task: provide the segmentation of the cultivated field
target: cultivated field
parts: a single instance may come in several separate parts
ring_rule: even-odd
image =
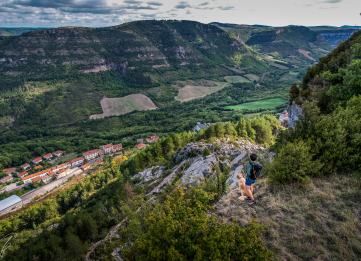
[[[273,99],[269,99],[252,102],[240,104],[239,105],[227,106],[226,105],[225,109],[246,109],[250,110],[263,109],[272,109],[276,107],[285,103],[285,100],[280,98],[277,98]]]
[[[247,79],[241,76],[227,76],[225,77],[224,77],[227,82],[230,83],[237,83],[250,82],[252,82]]]
[[[210,94],[220,90],[225,87],[228,83],[217,83],[217,86],[213,87],[199,86],[187,85],[179,90],[179,94],[175,97],[175,99],[181,102],[191,101],[190,100],[202,98]]]
[[[300,73],[298,72],[294,72],[290,71],[289,73],[290,75],[294,75],[296,76]]]
[[[247,74],[243,76],[247,77],[249,80],[254,81],[254,80],[258,81],[260,77],[257,76],[253,74]]]
[[[153,110],[157,108],[150,98],[142,94],[132,94],[127,96],[119,98],[103,98],[100,102],[103,110],[103,114],[99,114],[91,115],[89,119],[103,118],[107,116],[116,116],[128,113],[138,109],[139,111],[146,110]]]
[[[298,49],[298,52],[305,56],[307,58],[311,60],[316,61],[313,57],[309,56],[309,53],[312,53],[310,51],[302,50],[303,49]]]

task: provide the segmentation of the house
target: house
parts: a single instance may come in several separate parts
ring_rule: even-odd
[[[88,160],[90,160],[97,157],[98,155],[98,151],[96,148],[95,150],[89,151],[85,153],[83,153],[84,158]]]
[[[143,143],[143,139],[137,139],[137,143]]]
[[[99,156],[103,156],[104,155],[104,151],[102,150],[98,150],[98,154]]]
[[[26,164],[20,166],[20,168],[22,168],[24,170],[30,170],[31,168],[30,164],[26,163]]]
[[[5,173],[9,175],[10,174],[14,172],[15,172],[15,168],[11,168],[5,171]]]
[[[46,183],[50,181],[51,179],[51,177],[47,175],[46,175],[42,177],[41,178],[42,182]]]
[[[43,160],[39,157],[37,158],[32,161],[34,165],[35,164],[38,164]]]
[[[39,177],[37,176],[41,177],[46,175],[49,171],[48,170],[45,170],[38,172],[31,175],[26,176],[22,178],[22,180],[24,183],[28,183],[32,181],[31,179],[35,178],[33,177]]]
[[[9,181],[13,181],[13,177],[10,175],[9,175],[5,177],[1,179],[0,178],[0,183],[3,184]]]
[[[19,196],[15,195],[13,195],[9,197],[0,201],[0,215],[2,215],[10,212],[20,208],[22,207],[22,200]]]
[[[121,143],[113,146],[113,151],[116,152],[114,151],[118,151],[122,150],[122,144]]]
[[[195,127],[191,130],[194,131],[199,132],[200,130],[209,126],[209,124],[205,123],[206,124],[202,124],[198,122],[196,126],[197,127]]]
[[[99,160],[94,162],[94,164],[102,164],[103,163],[103,159],[101,159]]]
[[[84,171],[87,170],[90,166],[90,164],[88,163],[82,166],[81,165],[81,169]]]
[[[61,151],[57,151],[52,154],[56,156],[56,157],[60,157],[61,156],[63,152]]]
[[[24,178],[23,177],[28,174],[28,172],[24,171],[16,175],[20,178]]]
[[[82,164],[84,160],[84,157],[81,157],[74,159],[70,161],[71,167],[72,167]]]
[[[101,146],[102,150],[103,148],[104,154],[107,154],[113,152],[113,144],[111,144],[113,143]]]
[[[281,122],[281,126],[285,126],[286,121],[288,121],[288,113],[284,114],[281,114],[279,118],[279,119]]]
[[[56,175],[55,173],[55,177],[59,179],[59,178],[67,176],[71,171],[71,169],[63,169],[59,171],[58,171]]]
[[[152,143],[154,141],[150,138],[147,138],[146,141],[148,143]]]
[[[56,173],[57,172],[50,172],[47,174],[51,179],[55,177]]]
[[[31,180],[33,183],[38,182],[38,183],[42,182],[42,177],[38,176],[31,179]]]
[[[146,147],[146,144],[141,143],[134,146],[135,149],[144,148]]]
[[[52,156],[52,154],[50,153],[47,154],[42,157],[47,160],[49,160]]]
[[[153,142],[154,142],[158,141],[159,137],[160,136],[152,136],[151,138]]]
[[[39,166],[34,167],[34,170],[37,170],[43,167],[42,165],[37,165]]]

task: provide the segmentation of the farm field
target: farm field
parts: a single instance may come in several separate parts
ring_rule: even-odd
[[[257,81],[261,78],[253,74],[247,74],[243,76],[247,77],[247,78],[252,81],[256,80]]]
[[[252,82],[247,79],[241,76],[227,76],[225,77],[224,77],[227,82],[230,83],[237,83],[250,82]]]
[[[290,71],[289,73],[290,75],[294,75],[296,76],[300,73],[298,72],[294,72]]]
[[[215,83],[218,85],[214,87],[198,86],[187,85],[179,90],[179,94],[175,97],[175,99],[181,102],[191,101],[190,100],[202,98],[210,94],[220,90],[226,86],[228,84],[227,83],[220,83]]]
[[[103,114],[99,114],[91,115],[89,119],[103,118],[107,116],[117,116],[131,112],[135,110],[143,111],[144,110],[153,110],[157,108],[150,98],[142,94],[132,94],[127,96],[119,98],[103,98],[100,102],[103,110]]]
[[[272,109],[276,107],[277,106],[281,105],[286,102],[286,100],[279,98],[275,98],[273,99],[269,99],[252,102],[240,104],[239,105],[227,106],[226,105],[225,109],[246,109],[250,110],[263,109]]]
[[[304,50],[300,49],[298,49],[298,52],[305,56],[307,58],[311,60],[316,61],[316,59],[315,59],[308,54],[312,53],[309,51]]]

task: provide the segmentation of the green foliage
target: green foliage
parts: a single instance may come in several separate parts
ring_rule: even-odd
[[[219,166],[220,165],[216,165],[214,169],[214,173],[205,179],[204,185],[204,189],[205,191],[210,193],[214,193],[214,199],[210,202],[214,203],[218,202],[221,197],[223,196],[226,191],[227,187],[227,183],[226,182],[230,175],[230,169],[229,167],[225,167],[222,173]]]
[[[221,218],[214,215],[208,216],[206,211],[210,209],[209,202],[213,200],[213,194],[194,188],[190,191],[185,191],[184,188],[177,188],[163,205],[165,206],[156,206],[149,216],[143,221],[146,228],[146,233],[136,240],[130,249],[126,249],[122,251],[125,260],[238,260],[270,260],[274,255],[266,249],[260,239],[260,232],[262,228],[254,222],[248,227],[242,228],[234,223],[230,225],[222,222]]]
[[[321,169],[323,168],[323,164],[318,160],[314,160],[313,157],[314,155],[310,153],[310,146],[301,141],[297,143],[292,143],[290,142],[278,152],[274,160],[268,169],[269,175],[270,180],[274,182],[279,184],[296,181],[306,183],[310,181],[310,177],[313,177],[322,174]]]
[[[203,151],[203,156],[205,157],[209,155],[210,155],[211,152],[209,148],[207,146]]]

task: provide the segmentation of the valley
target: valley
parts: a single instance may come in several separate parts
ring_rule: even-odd
[[[47,184],[34,179],[23,197],[27,207],[2,216],[0,221],[1,247],[5,247],[4,260],[190,260],[356,260],[361,253],[360,198],[360,162],[361,143],[359,138],[361,93],[357,82],[361,55],[361,33],[357,32],[341,43],[336,29],[299,26],[278,27],[216,23],[207,24],[182,20],[143,20],[107,27],[65,27],[30,30],[18,35],[0,37],[0,173],[5,178],[12,167],[17,174],[21,165],[31,162],[31,168],[24,181],[32,175],[67,164],[82,165],[81,170],[74,166],[72,173]],[[246,179],[251,152],[257,154],[257,160],[263,167],[254,187],[254,201],[246,199],[239,174]],[[298,124],[289,125],[287,119],[293,107],[303,114]],[[33,161],[40,157],[45,161],[39,165]],[[61,159],[53,151],[64,152]],[[10,194],[2,193],[4,199]]]

